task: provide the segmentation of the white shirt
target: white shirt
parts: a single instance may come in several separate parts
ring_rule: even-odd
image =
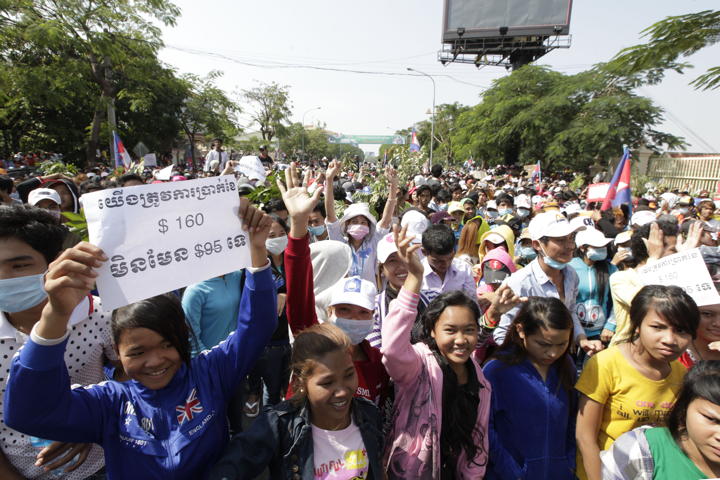
[[[423,279],[421,289],[421,293],[431,301],[442,293],[458,290],[463,291],[476,301],[476,285],[470,269],[467,263],[461,260],[454,258],[443,279],[432,269],[426,257],[422,261],[424,269]]]
[[[350,244],[342,229],[342,225],[339,219],[335,221],[331,223],[326,221],[326,225],[329,239],[343,242],[350,245],[352,257],[352,264],[347,276],[349,277],[356,275],[374,284],[376,280],[377,262],[377,244],[383,237],[389,233],[389,229],[383,228],[371,227],[371,231],[365,238],[358,251]]]
[[[216,160],[220,161],[218,167],[221,172],[223,170],[228,160],[228,155],[226,151],[219,152],[213,149],[208,154],[206,157],[205,163],[202,169],[206,172],[210,171],[210,165],[212,161]]]
[[[350,480],[367,478],[369,471],[369,463],[361,432],[352,420],[350,425],[346,429],[332,431],[324,430],[312,425],[314,476],[314,480]]]
[[[103,365],[106,358],[115,361],[117,357],[114,351],[110,326],[111,312],[103,312],[100,298],[93,297],[92,305],[88,297],[82,301],[74,311],[68,323],[70,330],[65,356],[65,361],[72,384],[87,385],[99,383],[105,379]],[[0,445],[9,462],[18,470],[23,477],[37,479],[51,479],[50,473],[44,473],[41,468],[34,466],[38,450],[30,444],[30,437],[9,428],[4,424],[4,420],[0,418]],[[27,340],[28,336],[19,331],[9,322],[4,313],[0,312],[0,402],[0,417],[2,416],[4,395],[13,357]],[[62,477],[69,480],[83,480],[104,467],[104,454],[101,446],[93,445],[87,460],[76,470]]]

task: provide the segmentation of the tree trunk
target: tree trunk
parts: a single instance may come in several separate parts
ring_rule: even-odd
[[[95,164],[96,154],[99,144],[99,139],[101,123],[104,116],[104,110],[101,108],[104,103],[104,95],[101,95],[101,98],[98,106],[97,106],[92,120],[90,137],[86,149],[86,164],[89,166]],[[110,166],[114,169],[114,164]]]

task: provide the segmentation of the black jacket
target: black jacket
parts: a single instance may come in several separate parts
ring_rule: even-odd
[[[273,406],[267,406],[248,431],[236,435],[230,442],[223,456],[213,469],[208,478],[212,480],[230,480],[253,479],[262,473],[265,467],[269,468],[269,478],[276,480],[285,479],[289,480],[314,479],[313,442],[309,411],[306,403],[297,406],[288,400]],[[351,412],[354,421],[361,433],[369,463],[369,480],[383,478],[381,463],[383,437],[379,412],[373,403],[362,398],[353,398]]]

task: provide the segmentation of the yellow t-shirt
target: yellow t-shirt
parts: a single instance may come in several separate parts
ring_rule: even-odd
[[[662,424],[675,402],[681,388],[686,369],[678,360],[671,363],[671,373],[664,379],[657,381],[647,378],[634,368],[625,357],[618,346],[612,346],[590,358],[585,366],[575,387],[581,393],[593,400],[604,405],[603,413],[598,435],[598,444],[601,450],[607,450],[619,436],[639,426]],[[577,475],[582,480],[586,479],[581,456],[578,448],[577,461]]]

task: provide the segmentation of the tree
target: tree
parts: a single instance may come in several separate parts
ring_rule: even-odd
[[[451,133],[452,135],[457,119],[461,114],[470,109],[470,107],[455,102],[451,104],[441,104],[436,107],[434,132],[435,136],[434,147],[433,151],[435,163],[443,162],[448,166],[456,163],[454,155]],[[422,146],[427,146],[428,152],[431,145],[430,138],[432,130],[432,125],[431,120],[425,120],[417,123],[417,132],[418,140]]]
[[[102,120],[108,105],[112,105],[122,92],[120,85],[123,78],[131,78],[138,73],[139,59],[155,58],[161,43],[160,30],[152,21],[158,21],[166,25],[174,25],[179,9],[168,0],[35,0],[29,1],[3,2],[0,6],[0,24],[2,31],[0,50],[6,63],[22,62],[28,52],[40,53],[39,57],[48,56],[71,62],[78,61],[84,65],[84,76],[95,84],[95,96],[97,100],[93,109],[86,155],[88,161],[94,160],[99,141]]]
[[[254,107],[251,115],[253,122],[258,124],[261,135],[266,142],[270,142],[283,127],[283,122],[287,121],[292,112],[291,110],[292,106],[289,97],[289,87],[279,85],[274,82],[270,84],[261,83],[257,86],[248,90],[243,90],[243,97]]]
[[[196,136],[201,133],[211,137],[225,140],[235,137],[240,131],[236,116],[241,110],[235,103],[228,98],[224,91],[217,87],[214,82],[216,78],[221,77],[221,72],[213,71],[203,78],[190,74],[183,75],[183,79],[187,88],[187,94],[179,114],[179,120],[190,147],[193,166],[195,162],[195,146]]]
[[[656,149],[662,146],[675,147],[684,145],[682,138],[656,131],[654,127],[662,121],[662,109],[654,105],[651,100],[634,94],[632,89],[644,81],[637,76],[619,77],[599,65],[591,70],[568,76],[544,67],[528,65],[515,71],[511,75],[495,81],[492,87],[483,93],[482,102],[459,115],[451,137],[455,155],[462,159],[470,157],[492,164],[533,163],[540,159],[546,168],[554,164],[561,164],[566,168],[582,169],[597,161],[604,162],[619,155],[623,143],[635,148],[641,145]]]
[[[649,39],[648,43],[625,48],[610,62],[609,67],[620,74],[630,75],[645,73],[652,76],[657,81],[662,78],[663,70],[670,69],[681,73],[692,65],[678,62],[678,58],[687,57],[706,47],[716,44],[720,39],[720,11],[706,10],[700,12],[668,17],[652,25],[641,32],[643,36]],[[712,68],[689,83],[697,89],[705,90],[718,88],[720,84],[720,66]]]
[[[364,155],[361,149],[353,145],[347,144],[335,144],[329,143],[328,138],[329,133],[323,128],[318,128],[306,129],[298,121],[286,127],[280,141],[281,150],[289,154],[291,158],[298,158],[302,155],[306,159],[319,159],[323,157],[332,158],[340,158],[344,156],[358,157],[362,159]]]

